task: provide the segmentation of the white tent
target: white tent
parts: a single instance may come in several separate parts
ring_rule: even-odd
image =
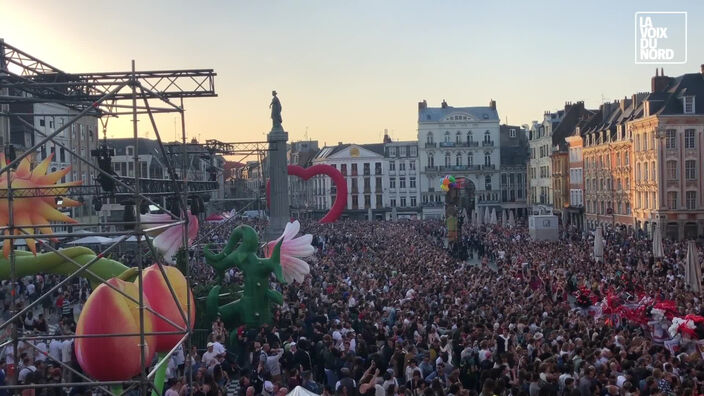
[[[490,218],[490,222],[492,225],[496,225],[498,224],[497,213],[496,215],[496,210],[494,207],[491,212]]]
[[[685,281],[692,291],[696,293],[701,293],[702,290],[701,285],[701,270],[696,246],[694,241],[689,241],[688,244],[687,253],[685,263]]]
[[[664,254],[662,241],[662,237],[659,226],[655,226],[653,233],[652,245],[653,251],[653,256],[656,258],[660,258],[664,257]]]
[[[66,243],[69,245],[99,245],[97,244],[103,245],[112,243],[113,239],[101,236],[89,236],[85,237]]]
[[[312,392],[307,389],[302,387],[303,386],[296,386],[292,391],[287,394],[287,396],[317,396],[319,395],[313,392]]]
[[[483,220],[485,224],[490,224],[491,220],[491,213],[489,209],[490,208],[484,208],[484,218]]]
[[[595,259],[599,261],[603,260],[604,252],[604,242],[601,227],[597,227],[595,232],[594,243],[594,255]]]
[[[508,221],[510,226],[514,226],[515,224],[515,220],[514,215],[512,209],[510,212],[509,210],[509,214]]]
[[[508,212],[507,210],[503,210],[501,219],[501,223],[503,227],[506,227],[508,224]]]

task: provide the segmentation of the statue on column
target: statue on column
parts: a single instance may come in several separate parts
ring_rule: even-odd
[[[273,97],[270,105],[272,122],[273,124],[273,128],[282,128],[282,120],[281,113],[282,107],[280,102],[277,96],[277,92],[274,90],[272,93]]]

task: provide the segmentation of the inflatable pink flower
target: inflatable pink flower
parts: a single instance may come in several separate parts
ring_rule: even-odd
[[[166,262],[170,264],[175,264],[175,255],[182,245],[183,239],[184,225],[176,225],[168,228],[161,229],[153,240],[153,245],[163,256]],[[152,228],[157,226],[174,222],[169,214],[146,214],[140,216],[141,221],[150,223],[142,225],[144,229]],[[191,244],[196,238],[198,231],[198,219],[188,211],[189,222],[188,225],[188,243]]]
[[[287,224],[281,237],[273,241],[267,243],[265,251],[266,257],[271,257],[275,246],[283,237],[283,242],[280,249],[282,269],[285,281],[288,283],[295,281],[302,283],[305,277],[310,271],[309,265],[300,259],[314,255],[315,250],[311,244],[313,238],[311,234],[306,234],[300,237],[296,237],[300,230],[300,224],[297,220]]]

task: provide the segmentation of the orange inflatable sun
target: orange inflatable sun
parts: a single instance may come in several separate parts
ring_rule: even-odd
[[[29,157],[22,158],[16,170],[0,174],[0,193],[4,198],[0,198],[0,226],[5,227],[9,225],[9,208],[7,186],[9,173],[12,189],[19,189],[13,193],[13,218],[15,226],[22,229],[15,229],[15,235],[30,234],[36,234],[35,230],[42,234],[51,235],[52,231],[49,222],[77,223],[76,221],[58,210],[59,208],[81,206],[80,202],[66,198],[56,198],[67,193],[69,187],[79,185],[83,182],[77,181],[65,183],[56,183],[70,171],[70,166],[52,173],[47,174],[48,167],[53,157],[53,153],[32,169]],[[3,240],[3,254],[7,259],[10,249],[9,238]],[[31,251],[36,254],[35,239],[25,238],[26,244]],[[7,163],[4,154],[0,154],[0,167],[5,167]],[[4,230],[4,235],[10,235],[10,230]]]

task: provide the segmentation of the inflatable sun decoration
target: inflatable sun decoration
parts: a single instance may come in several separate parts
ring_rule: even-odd
[[[5,227],[9,225],[9,209],[7,185],[9,176],[13,190],[17,189],[13,195],[13,215],[14,225],[22,229],[15,229],[15,235],[36,234],[35,230],[44,235],[51,235],[52,231],[49,222],[55,222],[76,223],[76,221],[60,211],[59,208],[80,206],[81,203],[61,196],[67,193],[69,187],[82,184],[82,180],[65,183],[56,183],[70,171],[70,166],[66,168],[47,174],[47,170],[53,157],[53,153],[32,169],[29,157],[22,158],[16,170],[0,173],[0,226]],[[6,259],[9,255],[10,247],[9,239],[5,238],[3,242],[3,254]],[[31,251],[36,254],[35,239],[25,238],[26,244]],[[4,154],[0,154],[0,167],[4,168],[7,164]],[[9,235],[10,230],[4,230],[4,235]]]

